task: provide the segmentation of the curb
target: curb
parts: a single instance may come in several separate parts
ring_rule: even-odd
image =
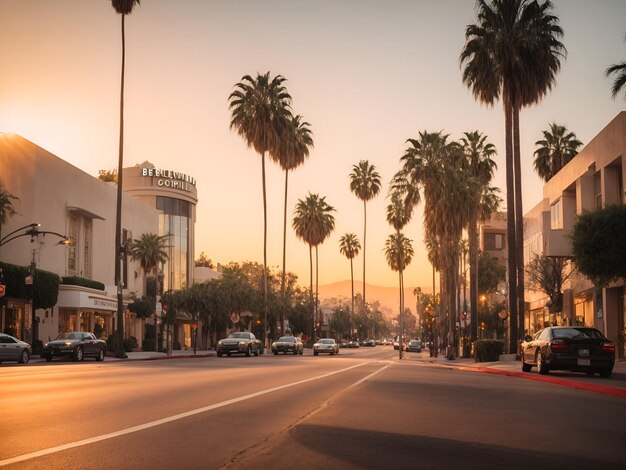
[[[550,376],[546,376],[529,373],[513,371],[477,366],[467,366],[451,364],[439,364],[433,363],[435,366],[463,371],[476,372],[513,377],[547,383],[579,390],[626,399],[626,388],[622,388],[608,385],[580,382],[575,380]]]

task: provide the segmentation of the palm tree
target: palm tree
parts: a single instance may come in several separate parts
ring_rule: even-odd
[[[346,233],[339,239],[340,253],[347,257],[350,261],[351,275],[351,307],[350,330],[350,336],[352,339],[354,328],[354,285],[353,262],[353,258],[357,256],[361,248],[361,245],[355,233]]]
[[[280,140],[280,144],[275,157],[278,162],[285,173],[284,212],[283,237],[283,265],[281,281],[281,334],[284,334],[285,287],[286,279],[286,241],[287,219],[288,181],[288,177],[289,171],[294,169],[301,165],[309,155],[310,150],[313,146],[313,141],[309,123],[302,120],[302,116],[296,115],[289,118],[289,124],[285,129],[286,137]]]
[[[388,263],[392,269],[398,271],[399,275],[399,295],[400,305],[399,324],[400,322],[399,358],[402,359],[403,354],[402,343],[404,336],[404,292],[403,273],[405,266],[409,264],[413,254],[413,250],[411,246],[411,241],[405,238],[401,231],[410,221],[412,213],[412,207],[405,205],[403,197],[403,193],[394,188],[392,180],[390,196],[390,203],[386,209],[386,217],[388,222],[396,231],[395,235],[391,235],[388,239],[386,243],[385,251]],[[395,260],[389,258],[395,256],[399,257]],[[395,249],[391,245],[395,243]],[[409,255],[408,259],[404,257]]]
[[[544,138],[534,143],[537,147],[534,153],[535,157],[534,162],[534,168],[538,175],[546,182],[548,181],[578,153],[578,149],[582,146],[582,142],[577,139],[574,132],[568,132],[567,127],[553,123],[549,123],[550,129],[542,131]]]
[[[608,77],[614,73],[615,77],[611,91],[613,96],[614,100],[623,88],[626,92],[626,61],[622,61],[622,63],[614,64],[607,68],[605,72],[605,76]],[[626,35],[625,38],[626,41]]]
[[[362,295],[363,305],[363,309],[365,309],[366,301],[366,232],[367,223],[366,202],[374,198],[379,193],[381,186],[381,178],[374,165],[370,165],[367,160],[361,160],[358,165],[353,165],[352,173],[350,175],[350,189],[359,199],[363,201],[364,211],[363,263],[363,291]]]
[[[1,230],[2,232],[2,226],[6,224],[9,218],[17,213],[13,205],[13,201],[19,201],[19,198],[13,195],[4,189],[0,187],[0,239],[2,239]]]
[[[271,79],[269,70],[265,75],[257,74],[256,79],[246,74],[235,86],[235,90],[229,95],[229,108],[231,112],[230,128],[235,129],[248,145],[253,148],[261,155],[262,175],[264,227],[264,246],[263,250],[264,268],[263,280],[264,288],[264,311],[263,340],[267,347],[268,313],[267,247],[267,212],[265,166],[265,159],[266,153],[278,150],[281,144],[281,138],[285,138],[285,131],[289,122],[291,97],[283,85],[285,78],[279,75]]]
[[[496,168],[496,163],[492,159],[496,154],[496,146],[486,141],[487,137],[478,131],[466,132],[461,139],[465,160],[465,164],[469,172],[478,182],[478,189],[481,193],[487,189]],[[468,227],[469,249],[470,281],[470,337],[472,342],[477,339],[478,297],[478,254],[479,246],[478,233],[479,207],[471,207]]]
[[[311,318],[310,327],[312,328],[315,316],[314,310],[313,289],[313,261],[312,256],[313,248],[316,248],[316,277],[318,269],[317,247],[334,231],[335,221],[334,216],[330,213],[336,210],[327,204],[324,197],[310,193],[304,200],[300,199],[297,202],[292,223],[296,236],[309,245],[310,257],[310,310]],[[315,312],[318,306],[315,303]],[[314,334],[311,330],[311,338]]]
[[[160,236],[152,233],[141,234],[140,239],[132,240],[130,246],[131,260],[139,260],[141,268],[146,275],[153,274],[156,281],[155,306],[156,308],[156,301],[160,291],[158,270],[158,266],[165,263],[168,259],[167,249],[168,247],[167,243],[169,239],[169,235],[164,235]],[[158,350],[157,339],[157,322],[155,317],[155,351]]]
[[[133,8],[141,2],[138,0],[111,0],[113,7],[117,13],[121,15],[122,54],[120,95],[120,121],[119,142],[118,175],[117,188],[115,245],[115,284],[117,287],[117,299],[118,303],[117,314],[117,327],[116,356],[122,358],[127,357],[123,347],[124,329],[123,313],[124,309],[123,303],[121,277],[122,243],[121,239],[122,233],[121,221],[122,213],[123,166],[124,134],[124,91],[125,69],[125,17],[132,13]]]
[[[511,322],[510,352],[517,352],[518,326],[523,321],[524,307],[523,218],[521,188],[521,170],[519,132],[519,112],[522,107],[538,103],[551,89],[566,53],[566,49],[559,39],[564,35],[557,18],[552,14],[553,4],[549,1],[540,3],[536,0],[477,0],[478,22],[466,27],[466,42],[460,56],[464,82],[471,90],[477,100],[488,105],[502,99],[505,115],[505,141],[507,200],[507,227],[509,270],[509,303],[511,314],[516,321]]]

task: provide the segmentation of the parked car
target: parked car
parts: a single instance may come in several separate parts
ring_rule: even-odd
[[[230,357],[233,354],[244,354],[249,357],[254,354],[258,356],[264,353],[264,348],[262,342],[256,338],[254,334],[250,332],[233,332],[226,338],[218,341],[217,348],[217,356],[221,357],[225,354]]]
[[[559,370],[582,371],[592,375],[597,372],[603,377],[610,377],[614,366],[615,358],[615,345],[610,341],[597,329],[588,327],[566,326],[544,328],[531,337],[527,336],[521,347],[522,370],[529,373],[534,365],[540,374],[548,374],[550,370]]]
[[[399,342],[398,340],[394,340],[393,343],[394,350],[399,350]],[[406,346],[406,342],[403,341],[402,346],[402,350],[406,350],[407,344]]]
[[[94,334],[89,332],[66,332],[58,335],[55,339],[44,344],[40,356],[49,362],[56,357],[68,357],[72,358],[76,361],[81,361],[87,357],[93,357],[98,361],[103,361],[106,354],[107,346],[105,341],[100,339],[96,338]]]
[[[409,352],[416,352],[421,353],[422,351],[422,344],[420,340],[411,340],[406,347],[406,351]]]
[[[32,352],[31,345],[25,342],[7,334],[0,333],[0,362],[15,361],[24,364],[28,363]]]
[[[352,340],[348,342],[348,348],[359,348],[360,346],[360,342],[357,340]]]
[[[371,339],[365,339],[367,340],[363,341],[361,345],[365,347],[375,347],[376,345],[376,344],[375,340]]]
[[[302,355],[304,347],[302,341],[297,338],[293,336],[283,336],[276,341],[271,344],[272,352],[276,355],[280,352],[287,354],[288,351],[295,355]]]
[[[328,353],[331,355],[339,354],[339,346],[335,340],[330,338],[324,338],[317,341],[313,346],[313,350],[315,357],[321,353]]]

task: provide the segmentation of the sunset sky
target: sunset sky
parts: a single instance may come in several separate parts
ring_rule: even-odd
[[[477,103],[462,82],[459,61],[466,26],[476,20],[473,0],[343,0],[144,0],[126,20],[126,100],[125,167],[148,160],[159,167],[181,171],[197,178],[198,197],[195,254],[203,251],[216,262],[263,261],[263,229],[260,157],[229,127],[228,96],[243,75],[269,72],[286,76],[294,111],[310,122],[316,145],[305,164],[290,174],[289,212],[309,192],[320,193],[336,210],[336,230],[320,249],[320,283],[350,279],[350,262],[338,252],[338,239],[348,231],[363,237],[363,204],[348,190],[351,166],[366,158],[376,166],[385,184],[379,196],[368,205],[367,282],[394,287],[398,279],[385,262],[383,248],[386,237],[394,231],[385,220],[387,186],[406,148],[405,140],[424,130],[443,130],[457,140],[463,131],[481,130],[498,149],[496,184],[504,190],[504,116],[500,105],[490,108]],[[0,0],[0,132],[15,132],[92,175],[117,167],[121,49],[120,18],[107,0]],[[525,213],[541,201],[542,186],[532,167],[534,144],[551,121],[566,125],[585,144],[619,112],[626,109],[623,95],[613,101],[604,69],[626,59],[626,1],[554,0],[555,11],[565,32],[563,40],[568,52],[555,88],[539,105],[521,112],[521,143]],[[278,268],[282,257],[282,216],[284,175],[276,165],[268,162],[268,263]],[[417,210],[407,231],[417,253],[405,276],[406,286],[430,286],[431,271],[422,241],[422,210]],[[308,248],[288,229],[287,269],[298,274],[302,285],[308,285]],[[361,279],[362,253],[355,260],[355,277]]]

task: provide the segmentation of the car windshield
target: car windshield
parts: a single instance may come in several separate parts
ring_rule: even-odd
[[[415,345],[420,343],[418,342],[420,341],[415,340],[411,340],[409,344]]]
[[[231,338],[246,339],[250,339],[250,333],[238,332],[234,332],[236,333],[232,333],[228,336]]]
[[[295,342],[296,340],[296,338],[292,336],[283,336],[278,339],[279,342]]]
[[[321,344],[333,344],[335,343],[334,339],[320,339],[319,342]]]
[[[591,328],[554,328],[553,331],[553,338],[586,339],[592,339],[603,340],[604,336],[598,330]]]
[[[78,333],[72,332],[67,332],[59,334],[55,339],[57,340],[70,339],[80,339],[80,337]]]

